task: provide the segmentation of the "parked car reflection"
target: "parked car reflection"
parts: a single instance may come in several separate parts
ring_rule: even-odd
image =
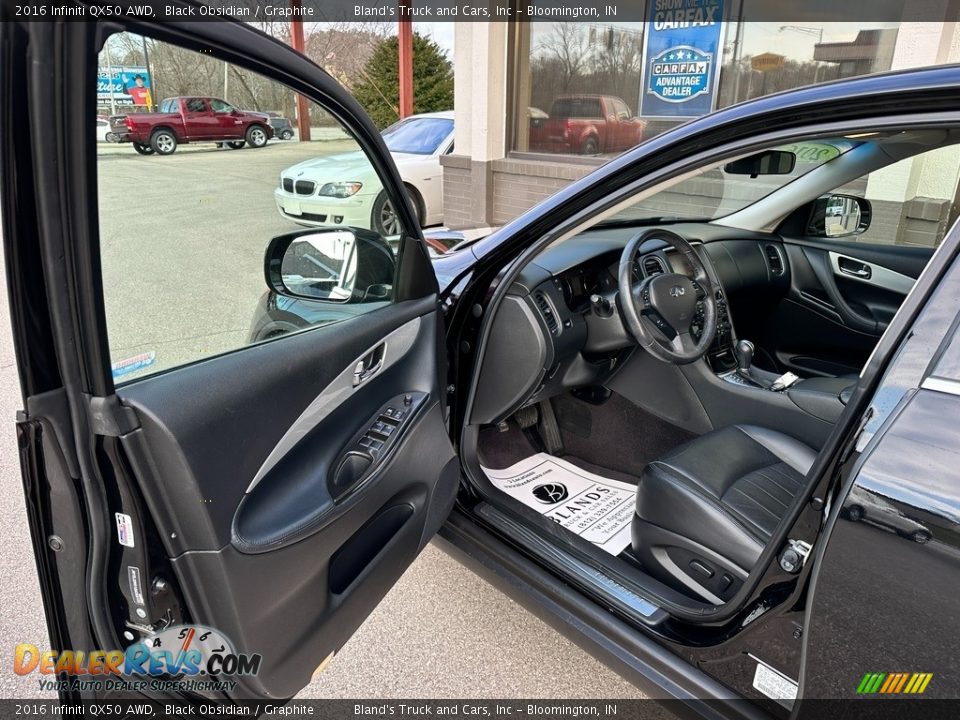
[[[892,501],[859,485],[855,485],[844,503],[843,512],[847,519],[856,522],[866,522],[878,527],[895,533],[900,536],[921,544],[929,542],[933,536],[931,530],[923,524],[906,516]]]

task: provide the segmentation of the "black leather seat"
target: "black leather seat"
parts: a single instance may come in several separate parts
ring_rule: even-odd
[[[698,437],[648,465],[644,470],[637,490],[636,513],[631,530],[634,552],[651,573],[677,588],[712,602],[721,602],[732,596],[749,573],[797,494],[804,488],[805,476],[814,462],[816,451],[783,433],[755,426],[740,425],[720,429]]]

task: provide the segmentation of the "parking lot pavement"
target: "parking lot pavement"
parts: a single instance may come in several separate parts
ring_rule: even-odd
[[[280,171],[316,149],[293,143],[240,151],[201,150],[159,158],[114,151],[100,163],[100,198],[103,227],[104,280],[108,306],[124,324],[110,329],[114,357],[150,349],[157,351],[157,363],[168,367],[199,353],[215,353],[243,343],[255,300],[263,293],[262,256],[267,242],[278,232],[297,228],[277,214],[271,195]],[[625,698],[638,696],[636,689],[432,545],[418,559],[326,671],[301,693],[303,697],[516,697]],[[12,657],[16,643],[48,644],[26,521],[12,421],[21,404],[11,338],[6,294],[0,268],[0,458],[0,698],[38,697],[36,678],[12,673]]]

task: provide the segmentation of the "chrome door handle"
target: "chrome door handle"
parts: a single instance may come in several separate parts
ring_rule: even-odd
[[[841,273],[863,279],[870,279],[872,276],[872,269],[868,264],[841,256],[837,258],[837,267]]]
[[[357,362],[354,370],[352,386],[356,387],[370,378],[378,372],[383,366],[386,344],[381,343]]]
[[[853,269],[849,268],[841,267],[841,271],[842,273],[858,277],[869,278],[871,274],[869,269],[865,268]]]

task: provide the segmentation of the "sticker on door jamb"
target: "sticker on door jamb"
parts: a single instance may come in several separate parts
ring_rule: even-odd
[[[124,546],[132,548],[135,547],[135,543],[132,520],[129,515],[121,513],[115,513],[118,538],[119,543]]]
[[[788,709],[792,708],[798,693],[798,684],[791,679],[750,654],[751,659],[757,660],[757,665],[753,681],[753,687],[766,696],[774,700]]]

